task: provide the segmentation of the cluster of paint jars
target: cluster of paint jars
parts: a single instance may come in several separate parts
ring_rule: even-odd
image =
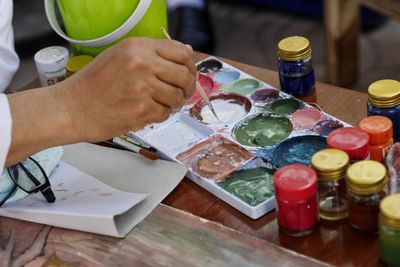
[[[303,236],[312,233],[317,225],[319,218],[330,221],[336,221],[348,218],[349,225],[360,233],[374,234],[380,232],[383,260],[388,263],[393,262],[400,263],[400,256],[392,255],[394,250],[400,251],[400,195],[387,196],[388,173],[385,166],[382,162],[389,147],[393,142],[393,131],[391,121],[385,117],[379,116],[371,116],[361,121],[358,128],[345,127],[334,130],[327,137],[327,149],[320,150],[313,155],[311,161],[311,167],[305,165],[295,164],[284,166],[275,173],[273,178],[275,189],[278,224],[282,231],[293,236]]]

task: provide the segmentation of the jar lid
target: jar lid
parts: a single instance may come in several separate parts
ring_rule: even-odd
[[[370,116],[360,121],[359,126],[359,127],[369,135],[369,142],[372,146],[373,145],[384,143],[391,139],[393,136],[393,124],[391,120],[386,117],[382,116]]]
[[[310,56],[311,52],[310,43],[308,39],[300,36],[292,36],[286,38],[282,40],[278,43],[278,57],[284,60],[291,61],[296,61],[304,59]]]
[[[348,190],[361,195],[367,195],[375,193],[382,191],[387,183],[387,171],[385,166],[381,163],[377,161],[369,160],[360,161],[350,166],[347,171],[347,186]]]
[[[38,71],[41,72],[56,72],[64,69],[67,62],[69,58],[69,51],[65,47],[59,46],[52,46],[39,50],[34,56],[35,63]]]
[[[384,80],[380,80],[373,83],[369,86],[368,90],[369,98],[369,102],[374,106],[378,107],[387,108],[396,106],[400,104],[400,82],[395,80],[385,79]]]
[[[71,73],[75,73],[81,70],[93,60],[93,57],[88,55],[78,55],[80,56],[76,56],[69,59],[66,65],[66,67],[67,71]]]
[[[345,151],[349,156],[351,160],[366,159],[369,153],[369,135],[360,129],[351,127],[343,127],[345,128],[340,128],[333,131],[328,135],[327,139],[327,143],[329,148],[336,148]]]
[[[319,178],[324,179],[335,180],[340,178],[344,176],[349,163],[349,157],[347,153],[341,150],[337,149],[328,148],[320,151],[314,154],[311,160],[312,167],[317,171]]]
[[[381,201],[380,206],[381,218],[385,223],[385,224],[400,228],[400,193],[398,193],[386,197]]]
[[[279,199],[291,201],[297,201],[306,199],[317,193],[317,175],[315,171],[311,168],[305,165],[299,164],[291,164],[281,168],[274,174],[273,179],[275,190],[276,197]]]

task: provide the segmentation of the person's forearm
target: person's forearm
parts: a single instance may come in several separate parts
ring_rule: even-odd
[[[62,90],[56,86],[46,88],[36,89],[14,94],[8,96],[13,121],[12,128],[12,141],[6,162],[6,166],[12,165],[43,149],[63,144],[73,143],[78,141],[77,134],[73,131],[72,123],[65,99],[69,97],[65,96],[66,90]]]

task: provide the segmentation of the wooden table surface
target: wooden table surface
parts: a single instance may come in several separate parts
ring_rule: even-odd
[[[321,221],[316,231],[308,237],[294,238],[279,232],[274,211],[257,220],[252,220],[189,180],[185,178],[160,206],[124,239],[118,239],[13,220],[4,218],[0,219],[0,245],[4,248],[0,253],[0,266],[17,266],[23,263],[29,266],[36,266],[46,262],[47,266],[74,266],[78,265],[91,266],[103,265],[128,266],[150,266],[155,264],[183,266],[221,266],[225,265],[234,266],[320,266],[324,263],[342,266],[383,266],[379,259],[379,244],[377,235],[363,235],[355,232],[348,225],[347,221],[333,222]],[[318,83],[317,94],[304,100],[315,102],[326,112],[353,125],[366,116],[366,107],[367,95],[360,93],[329,85]],[[279,89],[278,73],[224,59],[222,59],[253,76]],[[196,60],[204,59],[207,55],[196,53]],[[25,88],[33,88],[38,83],[32,82]],[[174,236],[173,231],[179,233]],[[187,213],[199,216],[192,216]]]

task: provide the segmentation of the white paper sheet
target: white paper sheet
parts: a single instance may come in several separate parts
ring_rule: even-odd
[[[68,164],[61,162],[50,178],[53,191],[56,197],[56,202],[52,203],[47,203],[41,193],[33,194],[25,198],[15,202],[4,205],[0,210],[0,215],[20,219],[62,227],[103,234],[115,236],[120,236],[121,234],[115,223],[114,218],[119,215],[122,216],[128,214],[130,209],[145,199],[147,194],[138,193],[140,194],[124,192],[113,188],[82,172]]]
[[[35,222],[118,237],[124,237],[158,205],[176,186],[186,174],[187,168],[177,163],[160,160],[152,161],[130,152],[107,148],[85,143],[65,146],[63,161],[58,169],[51,175],[50,180],[57,199],[55,203],[48,204],[40,193],[32,195],[24,199],[3,206],[0,210],[0,216],[10,217]]]

